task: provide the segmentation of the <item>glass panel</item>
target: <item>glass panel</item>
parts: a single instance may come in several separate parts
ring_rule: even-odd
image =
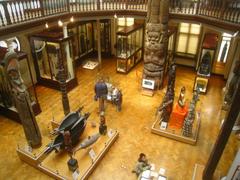
[[[88,48],[88,52],[94,51],[93,50],[93,34],[92,23],[88,23],[86,24],[87,32],[87,36],[86,43]]]
[[[141,60],[142,54],[142,50],[140,50],[135,54],[134,58],[135,60],[135,64],[136,63]]]
[[[133,53],[132,50],[132,42],[131,44],[132,40],[131,42],[132,36],[132,34],[131,34],[127,36],[127,52],[126,50],[127,54],[127,58],[128,57]]]
[[[177,49],[177,52],[181,52],[185,53],[186,52],[187,44],[187,38],[188,36],[184,34],[180,34],[179,37]]]
[[[132,33],[131,36],[132,36],[131,39],[131,43],[132,47],[131,54],[133,54],[136,50],[136,31]]]
[[[118,59],[117,62],[117,71],[122,72],[127,72],[126,64],[126,60],[120,59]]]
[[[134,57],[130,58],[127,60],[127,70],[129,71],[134,65]]]
[[[42,78],[46,78],[51,79],[51,72],[49,64],[47,50],[47,46],[45,41],[34,40],[35,51],[40,75]]]
[[[118,18],[118,26],[125,26],[125,18]]]
[[[60,52],[60,48],[59,44],[50,42],[47,42],[46,47],[47,45],[48,57],[50,69],[49,70],[52,75],[52,77],[55,81],[57,79],[58,69],[58,60],[59,56],[58,58]]]
[[[84,24],[85,25],[80,25],[79,28],[79,40],[80,44],[79,42],[80,46],[79,48],[80,56],[81,56],[85,54],[86,54],[87,50],[87,46],[86,39],[87,34],[85,33],[87,33],[86,30],[86,25]]]
[[[187,49],[187,53],[192,54],[196,54],[198,45],[198,36],[190,35],[189,40],[188,48]]]
[[[134,18],[126,18],[126,26],[132,26],[134,23]]]
[[[191,26],[190,33],[193,34],[200,34],[200,25],[196,24],[191,24]]]
[[[73,40],[71,44],[69,45],[71,46],[70,50],[73,58],[73,54],[74,55],[74,59],[72,60],[75,60],[79,58],[78,51],[79,47],[78,46],[78,42],[77,38],[79,37],[76,36],[77,32],[77,28],[73,28],[69,29],[69,35],[73,35]]]
[[[65,66],[64,67],[67,73],[67,79],[73,79],[74,77],[73,63],[71,62],[73,62],[72,58],[73,60],[72,56],[73,57],[71,53],[70,54],[71,50],[71,44],[70,46],[71,42],[72,41],[65,41],[67,42],[63,42],[63,46],[64,50],[63,48],[62,52],[65,53],[64,56],[65,57],[64,62]],[[66,61],[66,65],[65,63]]]
[[[189,24],[187,23],[180,23],[180,32],[184,33],[188,33],[189,31]]]

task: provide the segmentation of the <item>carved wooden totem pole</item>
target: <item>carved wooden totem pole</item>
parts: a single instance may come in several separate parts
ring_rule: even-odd
[[[65,69],[64,68],[64,59],[66,59],[66,54],[62,52],[65,50],[65,49],[63,44],[61,44],[62,53],[59,54],[58,65],[59,70],[57,76],[58,81],[59,81],[61,93],[62,93],[62,103],[65,116],[70,113],[70,108],[68,96],[67,91],[67,86],[66,81],[67,77],[66,73],[67,74]]]
[[[148,9],[145,34],[146,34],[145,44],[144,61],[143,78],[148,79],[154,79],[157,84],[161,87],[162,87],[164,71],[164,67],[167,55],[168,41],[168,25],[169,5],[169,1],[167,0],[149,0],[148,3]]]
[[[19,66],[17,58],[17,54],[14,52],[9,52],[5,55],[4,59],[5,67],[5,72],[9,81],[10,82],[15,106],[18,112],[24,129],[25,135],[29,145],[32,147],[35,147],[41,145],[41,136],[39,128],[36,121],[35,116],[32,109],[30,97],[28,92],[24,84],[19,71]]]

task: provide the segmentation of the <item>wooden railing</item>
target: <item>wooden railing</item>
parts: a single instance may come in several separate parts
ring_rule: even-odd
[[[17,24],[22,22],[44,17],[48,17],[54,15],[59,15],[65,13],[80,13],[102,11],[138,11],[146,13],[147,9],[147,0],[5,0],[0,2],[0,28],[13,24]],[[171,14],[175,14],[192,15],[201,16],[209,18],[209,17],[217,20],[235,23],[240,24],[240,0],[169,0],[170,4],[169,10]]]

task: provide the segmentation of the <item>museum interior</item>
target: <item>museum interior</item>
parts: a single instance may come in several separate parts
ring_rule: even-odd
[[[1,179],[51,179],[140,180],[235,180],[240,179],[240,114],[240,0],[1,0],[0,5],[0,172]]]

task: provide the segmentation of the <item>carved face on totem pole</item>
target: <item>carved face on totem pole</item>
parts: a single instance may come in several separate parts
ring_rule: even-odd
[[[11,58],[9,58],[9,60],[8,64],[6,68],[7,75],[13,88],[17,89],[20,92],[24,92],[26,89],[25,84],[24,86],[23,81],[20,74],[19,70],[19,66],[16,54],[13,54]]]

